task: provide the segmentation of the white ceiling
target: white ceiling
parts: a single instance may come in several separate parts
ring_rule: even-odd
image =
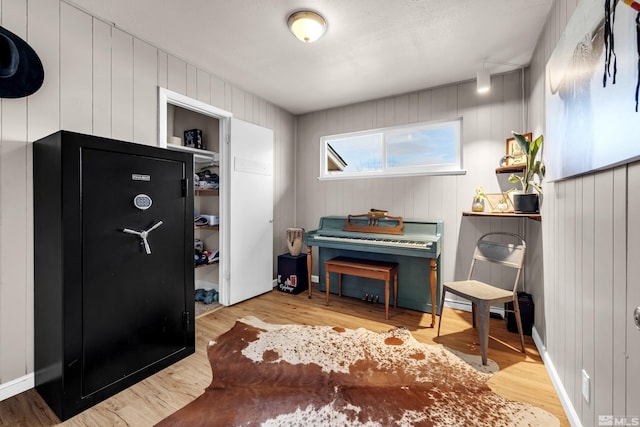
[[[493,74],[508,71],[528,64],[553,0],[150,0],[65,0],[135,36],[272,103],[297,114],[473,79],[486,60],[485,68]],[[309,8],[320,12],[328,22],[328,31],[315,43],[305,44],[297,40],[286,27],[286,18],[293,10]]]

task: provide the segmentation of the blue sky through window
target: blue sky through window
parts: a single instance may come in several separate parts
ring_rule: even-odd
[[[327,141],[342,158],[347,165],[344,169],[343,172],[353,172],[374,171],[382,169],[382,134],[372,134],[336,139]]]
[[[431,129],[424,129],[405,132],[387,133],[387,167],[404,167],[424,165],[448,163],[455,162],[456,158],[456,146],[453,142],[456,140],[456,130],[453,128],[435,128]]]
[[[461,151],[461,135],[462,119],[443,122],[416,123],[380,129],[367,130],[322,137],[321,142],[322,169],[321,178],[349,178],[361,174],[368,177],[372,176],[463,173]]]

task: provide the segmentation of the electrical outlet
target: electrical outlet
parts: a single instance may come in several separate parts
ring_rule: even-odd
[[[586,402],[589,403],[590,401],[590,378],[585,370],[583,368],[582,373],[582,394]]]

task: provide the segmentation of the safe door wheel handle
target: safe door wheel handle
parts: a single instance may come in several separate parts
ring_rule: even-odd
[[[125,233],[132,234],[136,235],[140,237],[145,248],[145,251],[147,255],[151,254],[151,249],[149,244],[147,238],[150,232],[154,230],[163,224],[163,221],[159,221],[147,230],[139,231],[133,230],[125,227],[122,231]]]

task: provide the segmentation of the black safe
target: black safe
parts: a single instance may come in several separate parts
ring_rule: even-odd
[[[193,162],[191,154],[64,131],[60,131],[33,143],[34,227],[34,268],[35,388],[61,420],[67,419],[194,352],[195,337],[194,316],[193,209]]]

